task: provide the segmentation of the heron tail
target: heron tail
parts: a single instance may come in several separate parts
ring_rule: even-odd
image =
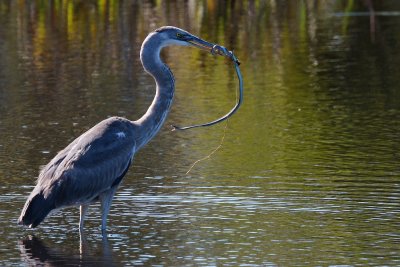
[[[49,212],[55,208],[53,201],[45,198],[42,192],[37,193],[33,192],[32,193],[27,200],[20,216],[17,223],[28,226],[31,228],[34,228],[42,222],[49,213]]]

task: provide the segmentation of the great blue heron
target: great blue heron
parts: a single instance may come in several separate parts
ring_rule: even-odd
[[[82,231],[86,212],[90,204],[96,201],[101,201],[102,217],[102,224],[101,229],[104,235],[106,228],[106,221],[114,194],[132,162],[135,153],[155,136],[165,121],[171,106],[174,94],[174,77],[170,69],[160,58],[160,52],[162,48],[171,45],[185,46],[189,45],[221,55],[230,56],[225,48],[205,41],[181,29],[170,26],[165,26],[151,32],[143,42],[140,53],[140,58],[144,68],[154,79],[156,83],[156,93],[153,101],[147,111],[140,119],[133,121],[119,117],[112,117],[102,121],[84,133],[62,150],[41,170],[36,185],[27,200],[18,221],[22,224],[33,228],[40,224],[51,211],[70,206],[80,206],[80,215],[79,230]]]

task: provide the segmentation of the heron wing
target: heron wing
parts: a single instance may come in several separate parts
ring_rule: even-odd
[[[119,183],[127,171],[131,162],[136,149],[135,144],[134,132],[134,127],[131,122],[122,118],[114,117],[101,122],[80,136],[64,149],[58,153],[54,159],[43,169],[39,176],[38,183],[46,197],[54,198],[56,208],[57,207],[72,205],[88,202],[97,197],[98,195]]]

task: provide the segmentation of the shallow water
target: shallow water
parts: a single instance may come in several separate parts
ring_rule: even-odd
[[[118,266],[122,265],[177,266],[400,266],[400,89],[398,32],[400,28],[399,4],[395,1],[372,1],[372,6],[366,1],[235,1],[227,5],[222,1],[179,1],[162,4],[144,1],[0,1],[0,201],[0,259],[3,265],[51,266],[68,265]],[[228,111],[235,103],[236,78],[233,66],[228,61],[191,48],[168,48],[162,54],[176,76],[176,97],[169,119],[158,136],[135,156],[135,161],[115,197],[109,217],[107,240],[101,237],[99,205],[94,205],[89,211],[84,237],[80,237],[77,229],[79,218],[78,208],[70,208],[49,217],[36,229],[25,229],[15,224],[21,209],[34,184],[39,168],[77,136],[104,118],[115,115],[136,119],[145,112],[154,95],[154,82],[142,69],[139,59],[140,44],[148,32],[162,25],[177,25],[205,39],[236,49],[245,83],[245,103],[228,124],[185,132],[170,132],[169,124],[187,125],[212,120]],[[195,161],[209,155],[219,144],[224,136],[222,147],[208,159],[198,163],[189,174],[184,174]]]

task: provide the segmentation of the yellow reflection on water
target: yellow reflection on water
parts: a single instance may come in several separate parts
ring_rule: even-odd
[[[248,264],[251,259],[257,265],[270,261],[282,267],[298,261],[300,265],[352,264],[362,266],[366,259],[375,266],[399,262],[395,245],[398,240],[398,205],[400,94],[398,69],[400,58],[396,37],[400,28],[398,17],[362,15],[371,8],[384,11],[396,8],[394,2],[380,1],[55,1],[3,1],[0,5],[0,179],[5,186],[0,188],[2,221],[0,227],[6,229],[8,238],[16,238],[23,231],[10,223],[18,217],[18,206],[34,182],[38,169],[74,138],[99,121],[111,115],[118,115],[136,119],[143,114],[154,96],[154,81],[143,71],[139,59],[140,44],[148,33],[161,25],[176,25],[204,38],[232,49],[240,60],[245,88],[244,105],[229,121],[223,147],[209,159],[198,164],[187,177],[185,173],[192,163],[208,154],[219,145],[225,125],[182,133],[170,133],[168,125],[136,158],[116,202],[110,225],[115,229],[114,244],[117,257],[130,264],[144,253],[157,256],[153,262],[167,265],[172,254],[175,261],[170,266],[179,266],[197,259],[213,265],[215,258],[226,265]],[[234,105],[237,82],[232,64],[228,61],[189,47],[174,47],[163,50],[163,57],[176,76],[176,98],[167,124],[183,125],[208,121],[222,115]],[[57,241],[70,240],[68,248],[76,247],[73,239],[63,236],[65,229],[73,233],[74,216],[56,215],[40,234],[44,240],[58,230]],[[20,258],[3,237],[0,249]],[[91,236],[94,240],[98,213],[94,210]],[[189,262],[175,260],[183,255]]]

